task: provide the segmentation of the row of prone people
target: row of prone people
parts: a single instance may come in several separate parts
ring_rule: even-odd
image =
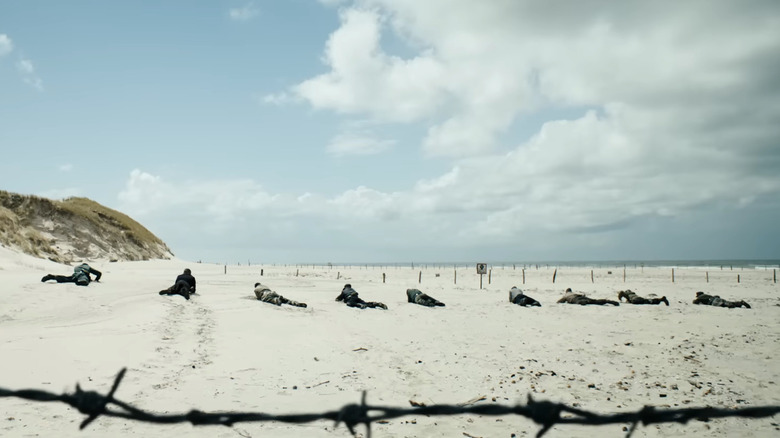
[[[571,288],[567,288],[563,296],[556,302],[583,305],[604,305],[609,304],[617,306],[624,300],[628,303],[638,305],[658,305],[662,303],[668,306],[670,301],[664,296],[660,298],[652,297],[648,298],[642,297],[630,290],[618,292],[618,301],[591,298],[583,294],[573,292]],[[349,307],[361,309],[373,308],[388,309],[387,305],[381,302],[363,300],[351,284],[346,284],[335,300],[343,302]],[[299,307],[306,308],[307,304],[286,298],[261,283],[255,283],[254,292],[258,300],[280,306],[284,304]],[[739,307],[751,308],[745,301],[732,301],[724,300],[718,296],[712,296],[698,291],[693,303],[732,308]],[[406,289],[407,302],[429,307],[445,307],[444,303],[415,288]],[[541,302],[527,295],[517,287],[512,287],[509,292],[509,301],[520,306],[541,307]]]
[[[669,307],[669,302],[665,295],[659,298],[655,297],[643,297],[630,290],[618,291],[618,301],[606,299],[598,299],[589,297],[584,294],[573,292],[571,288],[567,288],[564,294],[556,303],[564,303],[582,305],[611,305],[618,306],[624,299],[626,303],[637,305],[658,305],[662,303]],[[752,308],[745,300],[735,301],[724,300],[719,296],[706,294],[702,291],[698,291],[692,303],[719,307],[734,308],[742,307]],[[523,306],[542,306],[538,301],[524,294],[523,291],[513,286],[509,293],[509,302]]]
[[[584,294],[573,292],[571,288],[567,288],[564,295],[556,302],[583,305],[611,305],[618,306],[624,299],[626,303],[641,305],[658,305],[662,303],[668,306],[669,302],[665,296],[659,297],[643,297],[630,290],[618,291],[618,301],[606,299],[593,299]],[[53,280],[59,283],[66,283],[71,282],[84,286],[93,281],[99,281],[102,276],[101,272],[93,268],[86,263],[82,263],[74,268],[74,273],[68,276],[48,274],[42,278],[42,282]],[[173,285],[160,291],[159,295],[180,295],[189,300],[191,295],[196,293],[196,280],[189,269],[184,269],[183,273],[177,276]],[[364,300],[360,298],[358,293],[350,284],[346,284],[335,301],[343,301],[347,306],[361,309],[370,308],[388,309],[384,303]],[[255,283],[254,292],[258,300],[278,305],[286,304],[306,308],[306,304],[285,298],[261,283]],[[734,301],[725,300],[716,295],[711,295],[698,291],[692,304],[699,304],[730,308],[752,308],[745,300]],[[430,307],[443,307],[443,303],[417,289],[407,289],[406,293],[408,302]],[[526,295],[522,290],[514,286],[509,290],[509,301],[514,304],[525,306],[541,306],[540,302]],[[91,274],[96,277],[92,281]]]
[[[388,309],[387,305],[381,302],[371,301],[366,301],[359,297],[358,293],[350,284],[346,284],[335,300],[343,302],[349,307],[361,309],[371,308]],[[280,306],[283,304],[306,308],[307,304],[285,298],[261,283],[255,283],[254,292],[258,300]],[[408,302],[430,307],[445,306],[443,303],[423,293],[417,289],[406,289]]]
[[[191,295],[196,292],[196,281],[189,269],[185,269],[184,273],[178,276],[173,285],[160,291],[159,295],[180,295],[189,300]],[[267,286],[260,283],[254,283],[254,294],[258,300],[280,306],[284,304],[304,308],[308,307],[306,303],[289,299],[272,290]],[[358,293],[350,284],[346,284],[335,300],[344,302],[347,306],[361,309],[374,308],[387,309],[387,305],[380,302],[366,301],[359,297]],[[417,289],[407,289],[408,302],[431,307],[444,306],[443,303],[423,293]]]

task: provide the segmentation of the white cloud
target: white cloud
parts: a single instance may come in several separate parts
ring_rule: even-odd
[[[21,59],[17,64],[17,68],[19,72],[26,75],[33,74],[35,73],[34,68],[34,67],[31,61],[26,59]]]
[[[42,80],[38,76],[32,61],[23,58],[17,62],[16,67],[21,76],[23,81],[37,90],[37,91],[42,92],[43,88]]]
[[[247,21],[255,17],[259,14],[259,9],[255,7],[254,2],[250,2],[242,7],[238,8],[232,8],[228,10],[228,15],[232,20],[239,21]]]
[[[340,9],[341,25],[328,39],[323,57],[328,71],[292,87],[290,92],[306,100],[312,107],[393,123],[427,123],[428,133],[421,143],[428,154],[460,157],[492,151],[516,120],[544,107],[598,107],[617,104],[653,111],[682,110],[694,111],[718,104],[742,91],[752,92],[759,76],[766,81],[778,68],[767,59],[776,58],[780,38],[779,7],[770,2],[746,9],[737,2],[690,2],[671,6],[664,3],[590,1],[576,4],[509,0],[479,1],[357,0]],[[405,43],[417,54],[404,58],[386,53],[381,38],[390,35]]]
[[[261,101],[263,103],[277,105],[281,105],[289,103],[294,103],[299,101],[300,99],[296,97],[290,96],[288,93],[283,92],[268,94],[257,100]]]
[[[369,133],[364,133],[360,132],[354,133],[353,132],[340,134],[332,139],[327,148],[330,153],[336,155],[369,155],[381,153],[394,145],[396,141],[390,140],[380,140],[375,138]]]
[[[275,197],[263,191],[262,187],[250,180],[240,180],[168,182],[157,176],[135,169],[131,173],[124,189],[119,195],[119,200],[130,209],[141,215],[157,212],[166,212],[174,214],[180,210],[192,211],[196,217],[208,217],[221,223],[230,222],[232,218],[241,217],[238,213],[262,209],[277,201]]]
[[[78,188],[71,187],[67,188],[54,189],[45,191],[37,193],[36,195],[44,198],[51,199],[60,200],[72,197],[84,196],[83,191]]]
[[[11,39],[5,34],[0,34],[0,57],[7,55],[13,51],[13,44]]]
[[[422,126],[421,146],[427,155],[447,157],[448,170],[415,182],[403,181],[405,189],[381,191],[367,186],[349,187],[338,195],[269,193],[259,181],[168,181],[135,171],[121,197],[133,210],[201,218],[203,224],[220,224],[257,245],[273,240],[281,246],[306,239],[339,239],[332,246],[395,245],[409,251],[453,245],[509,245],[544,248],[578,242],[585,248],[602,246],[612,232],[655,220],[672,221],[697,212],[743,211],[757,208],[758,199],[780,200],[780,105],[780,20],[779,7],[773,1],[745,7],[740,2],[578,2],[362,0],[342,5],[340,27],[327,38],[323,57],[327,71],[265,98],[270,104],[300,99],[315,109],[331,111],[374,128],[382,124]],[[357,126],[334,138],[327,147],[331,153],[374,153],[392,145]],[[390,53],[382,44],[387,35],[407,44],[413,55],[402,57]],[[517,135],[517,121],[539,127]],[[261,223],[264,235],[251,231]]]
[[[59,166],[59,170],[62,172],[68,172],[72,171],[73,167],[73,165],[69,163],[67,163]]]
[[[291,91],[306,100],[315,108],[332,109],[345,114],[366,114],[381,120],[400,121],[412,121],[430,114],[445,101],[445,94],[437,83],[444,74],[441,66],[431,58],[423,56],[408,60],[384,54],[379,46],[380,38],[381,17],[377,12],[357,9],[348,9],[341,13],[342,27],[331,35],[326,45],[325,61],[332,70],[328,73],[309,79],[294,87]]]

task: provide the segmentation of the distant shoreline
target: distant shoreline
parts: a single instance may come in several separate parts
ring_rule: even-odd
[[[561,268],[665,268],[703,268],[717,270],[753,269],[757,270],[780,269],[780,259],[724,259],[720,260],[628,260],[588,261],[547,261],[531,262],[479,261],[486,264],[493,269],[524,269]],[[466,268],[475,267],[477,262],[394,262],[375,263],[341,262],[325,263],[321,262],[297,263],[266,263],[249,261],[249,263],[227,263],[227,265],[246,265],[290,267],[364,267],[375,268],[382,267],[422,269],[437,268]],[[226,264],[221,262],[203,262],[207,263]]]

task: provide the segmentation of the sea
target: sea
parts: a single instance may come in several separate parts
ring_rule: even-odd
[[[384,267],[399,268],[408,267],[413,269],[442,268],[448,267],[453,268],[476,267],[477,264],[486,264],[489,269],[504,268],[557,268],[561,267],[597,269],[602,268],[641,268],[646,267],[669,268],[688,268],[713,270],[717,269],[742,270],[763,270],[780,269],[780,259],[715,259],[713,260],[614,260],[592,261],[516,261],[512,262],[500,261],[448,262],[412,262],[362,263],[315,263],[293,264],[279,264],[275,266],[293,266],[297,267],[314,266],[347,267],[364,267],[369,268]]]

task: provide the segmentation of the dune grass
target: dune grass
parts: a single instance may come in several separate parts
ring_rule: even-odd
[[[87,198],[73,197],[63,200],[52,200],[32,195],[22,195],[0,190],[0,243],[20,249],[24,252],[39,257],[44,257],[57,261],[68,261],[73,255],[60,254],[52,245],[58,241],[66,241],[82,255],[76,257],[89,256],[91,245],[97,245],[102,251],[123,254],[129,259],[158,257],[170,252],[165,244],[146,228],[125,214],[109,208]],[[51,223],[57,224],[53,229]]]
[[[72,197],[58,202],[61,208],[73,214],[87,219],[97,225],[102,227],[106,225],[110,225],[123,231],[126,237],[141,247],[147,244],[163,244],[163,242],[147,229],[137,222],[128,216],[122,213],[104,206],[87,198],[79,197]]]

